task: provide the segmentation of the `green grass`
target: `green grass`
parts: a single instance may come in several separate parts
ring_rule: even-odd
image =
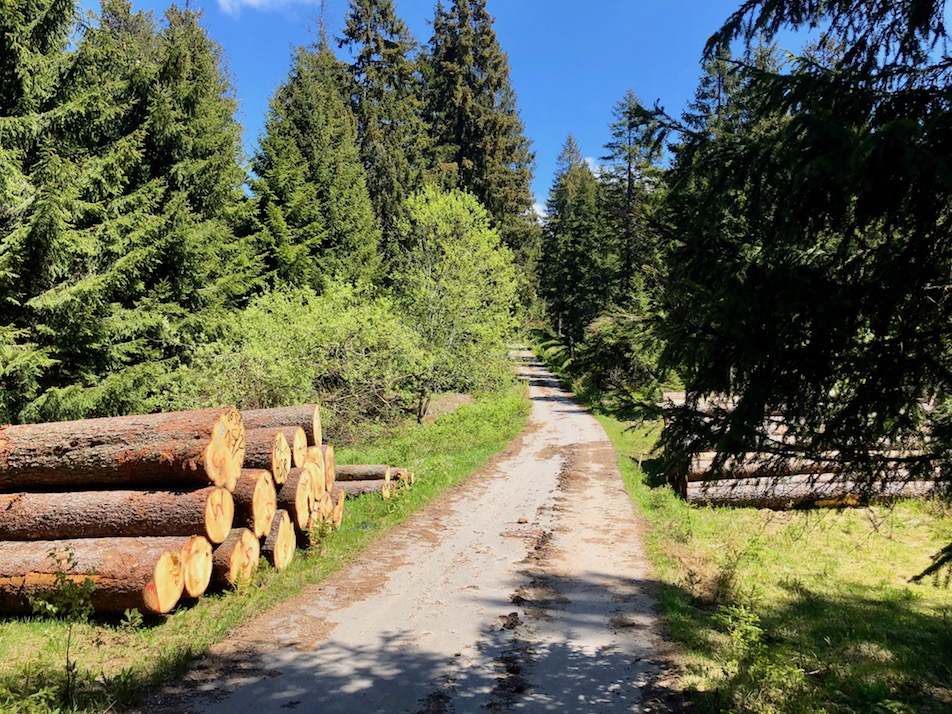
[[[755,509],[699,508],[687,504],[666,487],[651,487],[651,461],[643,461],[652,448],[659,427],[636,429],[603,414],[599,417],[616,447],[626,487],[649,524],[647,548],[658,578],[660,610],[669,636],[679,645],[683,684],[703,712],[952,712],[952,593],[946,579],[915,585],[907,581],[930,563],[930,555],[952,540],[952,509],[941,501],[905,502],[895,506],[818,512],[775,512]]]
[[[422,425],[409,424],[383,441],[336,450],[339,463],[389,463],[409,468],[417,474],[416,486],[393,499],[365,498],[348,500],[342,529],[326,534],[317,548],[299,552],[289,568],[278,574],[263,562],[253,583],[239,590],[201,598],[194,606],[183,608],[169,616],[143,622],[95,621],[74,627],[74,656],[79,663],[75,703],[69,707],[62,706],[65,677],[65,623],[27,618],[0,621],[0,711],[45,712],[57,710],[98,711],[134,701],[144,689],[180,672],[187,664],[254,615],[300,593],[305,586],[322,581],[449,486],[459,483],[512,440],[524,428],[529,406],[521,386],[509,390],[484,397],[436,421]]]
[[[918,585],[907,582],[930,564],[930,556],[952,540],[952,507],[941,501],[904,502],[889,508],[780,512],[743,508],[711,508],[690,506],[660,482],[651,457],[661,425],[636,425],[597,413],[617,450],[625,486],[647,523],[646,548],[657,578],[659,610],[668,638],[673,642],[681,684],[699,712],[814,713],[952,712],[952,571]],[[538,350],[544,359],[558,350]]]

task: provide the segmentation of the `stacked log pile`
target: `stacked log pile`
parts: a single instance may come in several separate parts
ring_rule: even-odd
[[[355,496],[370,494],[380,494],[383,499],[388,499],[395,493],[397,488],[408,488],[412,486],[415,480],[413,472],[400,468],[393,468],[388,465],[337,465],[336,470],[336,478],[340,490],[348,495]]]
[[[93,581],[91,603],[97,613],[112,614],[135,608],[144,613],[168,613],[184,598],[198,598],[210,587],[226,587],[250,578],[263,554],[277,570],[289,565],[302,534],[319,514],[322,521],[341,523],[344,498],[333,502],[333,448],[322,444],[319,411],[313,405],[244,412],[228,407],[182,412],[0,427],[0,612],[29,613],[32,598],[40,597],[64,577],[75,582]]]
[[[925,498],[939,494],[936,481],[913,479],[901,468],[890,469],[891,478],[856,479],[840,472],[838,454],[830,453],[819,458],[791,457],[782,458],[772,454],[758,453],[733,454],[726,457],[718,468],[714,469],[719,453],[703,451],[692,458],[685,468],[672,470],[666,475],[669,483],[689,502],[714,506],[742,506],[776,509],[861,506],[873,500],[886,501],[908,498]],[[779,444],[796,446],[785,429],[781,415],[774,415],[767,425],[769,435]],[[899,464],[909,454],[877,453],[883,463]],[[684,403],[684,393],[665,393],[665,401],[676,406]],[[729,409],[733,406],[728,400],[716,400],[698,407],[702,409],[715,407]]]

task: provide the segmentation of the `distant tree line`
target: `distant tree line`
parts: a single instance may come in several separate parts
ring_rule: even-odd
[[[581,383],[619,404],[651,403],[666,379],[686,390],[687,404],[671,416],[661,441],[667,450],[691,453],[708,449],[814,455],[836,453],[842,468],[872,477],[948,476],[952,465],[952,65],[945,2],[750,0],[729,18],[704,49],[704,71],[693,102],[681,118],[639,103],[631,93],[616,107],[606,162],[594,173],[570,137],[550,195],[540,265],[541,289],[550,323]],[[787,56],[771,44],[781,30],[809,32],[801,51]],[[779,444],[764,428],[768,416],[782,413],[790,438]],[[699,402],[717,393],[735,398],[732,410],[698,410]]]
[[[340,38],[330,39],[323,27],[312,45],[294,51],[287,78],[273,93],[263,135],[246,171],[234,96],[220,47],[208,37],[197,12],[172,5],[161,19],[132,9],[130,0],[102,0],[99,10],[81,16],[77,0],[13,0],[0,6],[0,422],[54,420],[231,402],[247,408],[320,398],[346,419],[383,417],[410,406],[421,412],[433,391],[487,387],[505,377],[505,345],[515,323],[517,289],[525,294],[541,235],[529,188],[534,159],[519,116],[506,59],[484,0],[438,2],[428,45],[412,38],[391,0],[352,0]]]

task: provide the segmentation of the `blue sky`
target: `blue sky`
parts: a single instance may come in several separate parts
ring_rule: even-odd
[[[586,156],[597,158],[607,140],[612,108],[630,88],[646,103],[659,102],[676,114],[689,102],[700,74],[700,53],[707,38],[738,6],[741,0],[489,0],[488,7],[496,19],[495,29],[510,60],[512,81],[518,96],[521,115],[537,158],[533,191],[543,204],[552,181],[556,159],[569,132],[573,132]],[[211,37],[222,45],[240,104],[246,150],[253,151],[261,131],[269,97],[288,72],[292,47],[314,41],[319,0],[191,0],[191,7],[204,10],[204,23]],[[428,42],[435,0],[397,0],[397,10],[419,42]],[[327,29],[332,37],[339,35],[348,4],[348,0],[326,0]],[[159,17],[170,2],[162,0],[132,0],[135,9],[153,9]],[[98,7],[98,0],[85,3]]]

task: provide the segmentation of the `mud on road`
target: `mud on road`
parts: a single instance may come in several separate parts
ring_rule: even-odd
[[[142,711],[185,712],[394,712],[624,712],[658,710],[643,701],[643,687],[657,672],[658,645],[649,571],[642,550],[638,523],[616,467],[616,455],[601,427],[528,352],[522,352],[520,374],[529,384],[532,410],[530,427],[520,438],[462,486],[451,489],[332,578],[259,617],[210,651],[175,685],[153,694]]]

